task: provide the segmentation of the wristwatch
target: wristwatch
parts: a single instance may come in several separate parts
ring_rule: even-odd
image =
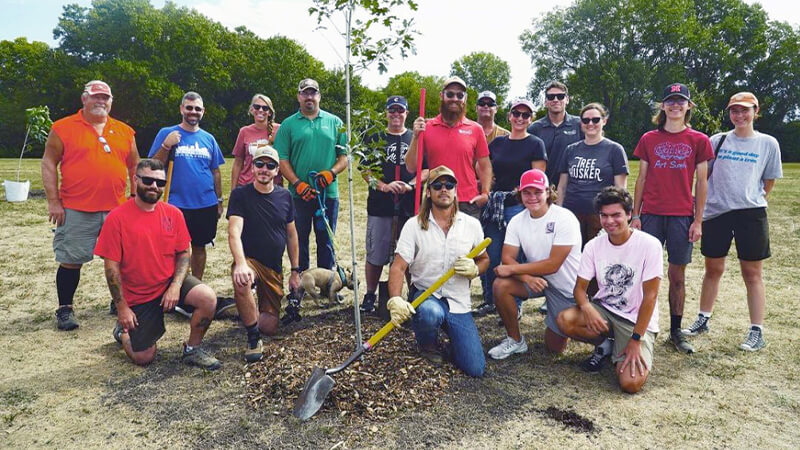
[[[641,335],[635,332],[633,333],[632,334],[631,339],[636,341],[640,341],[641,339]]]
[[[292,267],[291,270],[293,272],[301,273],[299,272],[301,272],[300,267]]]

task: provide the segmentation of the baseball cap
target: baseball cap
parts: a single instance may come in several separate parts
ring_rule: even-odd
[[[309,88],[312,88],[319,92],[319,85],[317,81],[309,78],[307,78],[302,80],[299,84],[298,88],[298,92],[301,92]]]
[[[484,98],[488,98],[495,102],[497,102],[497,100],[496,96],[493,92],[486,90],[488,91],[484,91],[479,94],[477,100],[483,99]]]
[[[523,105],[529,108],[531,112],[535,112],[535,109],[532,102],[529,100],[525,98],[515,98],[511,103],[510,110],[516,107],[516,106]]]
[[[429,171],[429,176],[427,181],[427,185],[429,185],[438,179],[444,176],[448,176],[452,178],[457,181],[457,179],[454,173],[451,169],[443,165],[441,165]]]
[[[689,89],[686,85],[679,83],[674,83],[667,86],[664,90],[662,98],[662,101],[672,96],[679,96],[691,101]]]
[[[92,80],[85,84],[84,88],[84,92],[90,95],[103,94],[113,97],[110,88],[108,84],[100,80]]]
[[[279,156],[277,150],[268,144],[258,145],[253,155],[253,159],[254,161],[260,158],[266,157],[271,159],[276,162],[280,162]]]
[[[548,179],[544,172],[538,169],[530,169],[523,173],[520,179],[519,192],[529,187],[537,188],[538,189],[545,190],[549,187]]]
[[[737,105],[748,107],[752,107],[759,108],[759,101],[753,93],[747,92],[739,92],[730,97],[730,99],[726,109],[732,106]]]
[[[392,96],[387,99],[386,104],[386,110],[394,106],[402,106],[405,110],[409,109],[407,100],[401,96]]]
[[[467,90],[467,86],[466,84],[460,77],[456,76],[452,76],[452,77],[447,78],[444,82],[442,86],[442,90],[446,89],[449,85],[454,84],[458,84],[464,88],[466,90]]]

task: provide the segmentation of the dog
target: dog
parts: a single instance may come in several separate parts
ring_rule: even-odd
[[[303,272],[300,277],[300,287],[297,294],[298,298],[302,299],[307,294],[313,298],[319,307],[327,307],[340,302],[337,298],[337,293],[345,286],[352,290],[353,288],[353,280],[351,268],[344,268],[345,279],[343,281],[338,270],[332,270],[321,268],[312,268]],[[328,303],[323,305],[320,300],[327,298]]]

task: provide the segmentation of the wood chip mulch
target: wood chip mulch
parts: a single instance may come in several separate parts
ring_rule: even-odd
[[[335,385],[317,415],[334,413],[351,421],[360,419],[383,420],[397,411],[429,407],[442,398],[458,371],[452,364],[446,362],[438,366],[421,357],[417,351],[413,333],[401,330],[393,330],[369,352],[341,372],[332,375]],[[247,399],[254,408],[271,408],[274,415],[290,415],[295,401],[315,367],[330,368],[342,364],[354,351],[354,327],[345,314],[332,314],[315,325],[293,332],[284,340],[265,342],[263,360],[246,367]],[[370,320],[363,324],[363,337],[365,341],[384,324],[375,320]]]

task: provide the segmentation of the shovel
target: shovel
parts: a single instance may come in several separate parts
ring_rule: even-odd
[[[336,383],[330,375],[340,372],[365,353],[369,351],[391,331],[396,327],[389,322],[365,342],[341,365],[330,369],[320,368],[315,368],[304,386],[303,390],[295,403],[293,410],[294,416],[304,421],[313,416],[321,407],[325,399]],[[454,275],[454,269],[452,267],[411,303],[412,307],[417,307]],[[466,256],[473,259],[491,243],[491,238],[486,238],[470,251]]]

